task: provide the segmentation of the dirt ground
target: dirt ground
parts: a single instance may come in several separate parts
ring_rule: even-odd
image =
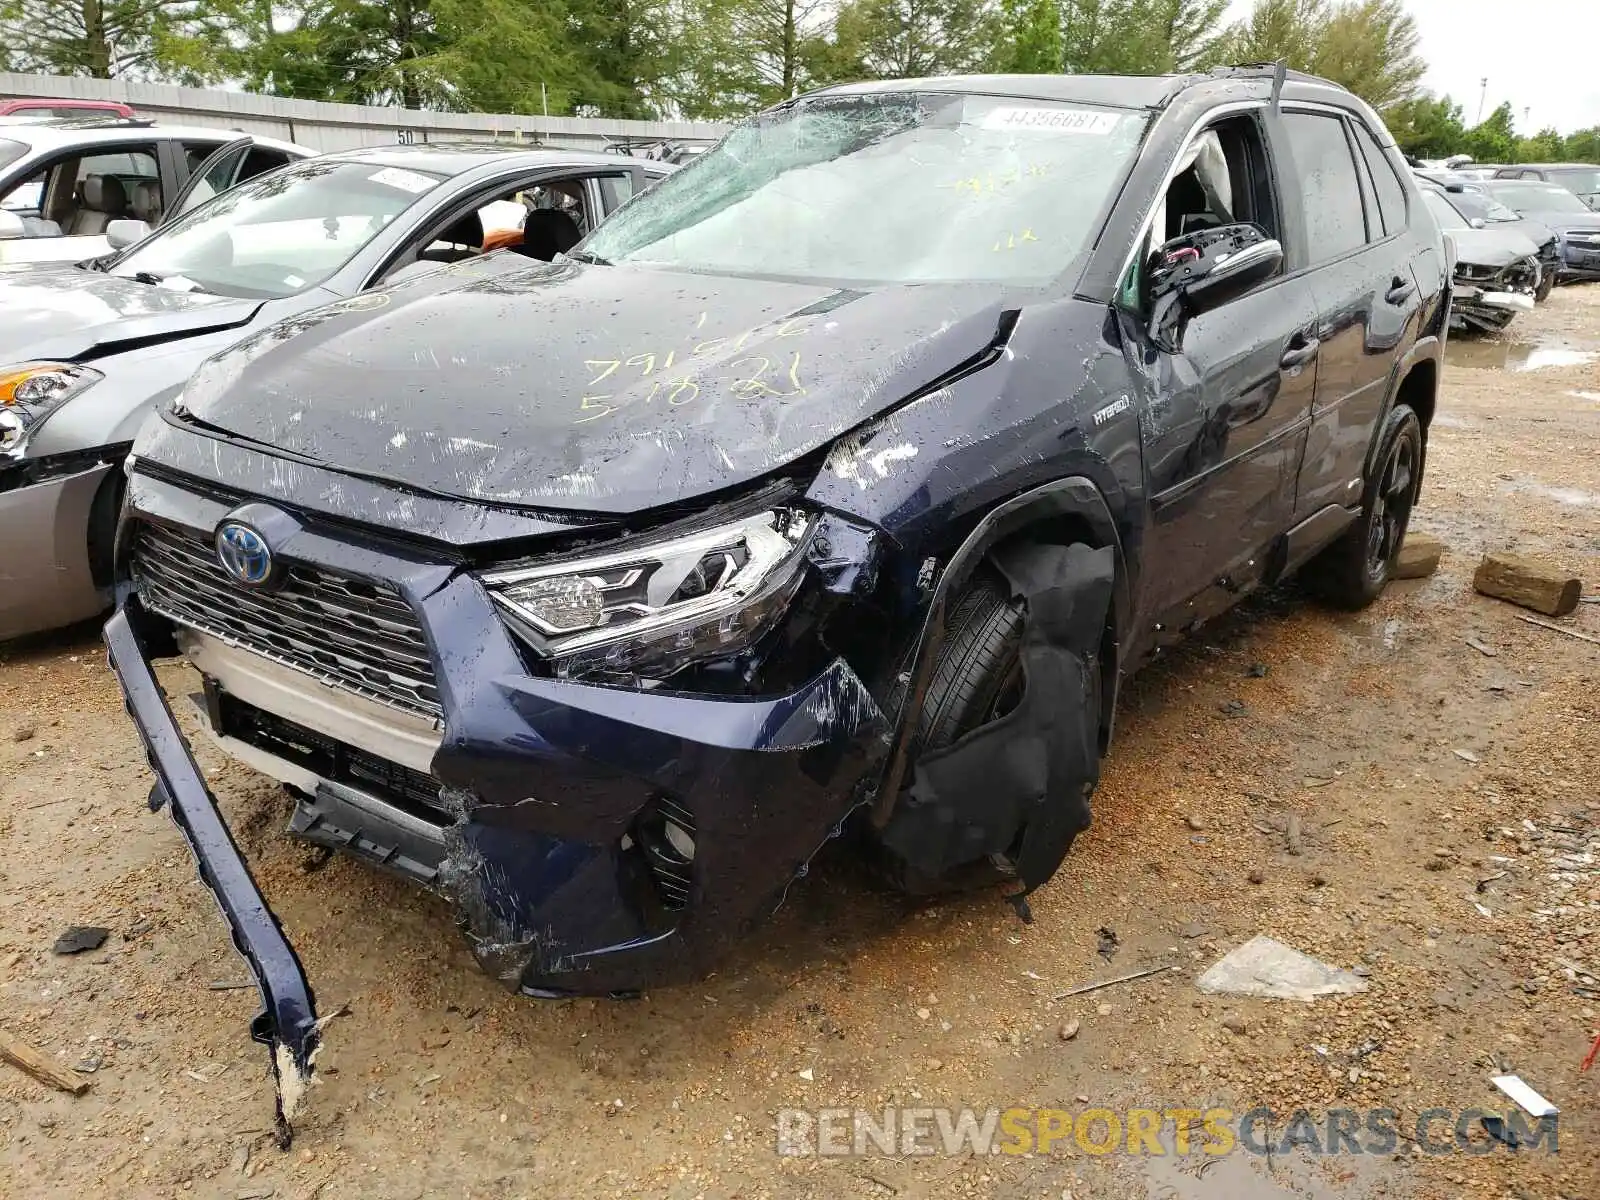
[[[1600,647],[1520,622],[1516,608],[1473,594],[1471,572],[1483,549],[1513,547],[1543,554],[1600,585],[1600,286],[1563,289],[1501,339],[1453,345],[1415,528],[1442,536],[1449,549],[1435,577],[1394,587],[1363,615],[1332,614],[1291,591],[1255,600],[1132,683],[1095,806],[1097,819],[1022,925],[995,893],[918,907],[877,892],[837,853],[790,893],[790,904],[711,979],[626,1002],[518,1000],[478,973],[440,903],[351,862],[321,860],[281,832],[285,811],[276,788],[201,746],[226,811],[328,1010],[349,1006],[329,1027],[319,1082],[287,1154],[272,1146],[266,1057],[244,1032],[257,1001],[177,830],[143,806],[150,779],[92,629],[0,653],[0,1028],[81,1073],[90,1090],[74,1098],[0,1064],[0,1196],[269,1197],[1006,1197],[1244,1200],[1338,1195],[1592,1200],[1600,1194],[1600,1069],[1578,1072],[1600,1010]],[[1295,1110],[1393,1108],[1403,1131],[1426,1109],[1506,1111],[1488,1077],[1514,1071],[1560,1107],[1560,1153],[1512,1152],[1475,1132],[1471,1153],[1422,1154],[1403,1138],[1392,1153],[1358,1156],[1089,1154],[1069,1139],[1048,1155],[779,1158],[773,1132],[780,1107],[928,1105],[1273,1109],[1277,1134]],[[1202,996],[1193,982],[1204,966],[1259,932],[1366,976],[1367,992],[1310,1003]],[[114,930],[100,950],[60,957],[51,943],[74,923]],[[1068,987],[1164,963],[1177,970],[1058,1001]],[[1600,638],[1600,603],[1558,623]],[[186,694],[195,680],[176,664],[162,671],[170,693]],[[1287,848],[1289,817],[1300,820],[1301,854]]]

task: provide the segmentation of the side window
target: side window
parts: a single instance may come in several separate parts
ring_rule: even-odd
[[[79,185],[90,176],[111,176],[117,178],[128,188],[139,182],[160,182],[155,146],[136,146],[116,151],[82,156],[79,160],[77,179]]]
[[[239,183],[287,164],[290,156],[280,151],[262,147],[254,147],[248,153],[233,183]]]
[[[1119,290],[1119,306],[1134,312],[1144,309],[1143,282],[1152,253],[1165,242],[1200,230],[1238,223],[1256,224],[1272,238],[1281,238],[1277,199],[1260,126],[1252,115],[1222,119],[1201,132],[1188,146],[1171,183],[1156,204],[1149,233]]]
[[[1371,133],[1364,125],[1356,124],[1354,128],[1358,147],[1362,155],[1375,192],[1383,236],[1394,235],[1402,230],[1406,223],[1406,197],[1404,189],[1389,160]],[[1373,240],[1377,240],[1379,229],[1373,229]]]
[[[227,143],[223,141],[203,141],[201,142],[184,142],[182,145],[186,163],[186,175],[193,175],[213,153]]]
[[[1366,226],[1359,178],[1341,117],[1301,112],[1285,112],[1283,119],[1296,169],[1305,221],[1310,266],[1336,258],[1366,244]]]
[[[602,175],[599,180],[605,211],[608,213],[614,211],[633,196],[633,176],[630,174]]]

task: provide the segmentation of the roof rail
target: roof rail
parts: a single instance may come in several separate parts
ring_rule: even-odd
[[[1212,68],[1209,74],[1215,77],[1279,79],[1313,83],[1343,91],[1348,89],[1334,81],[1310,73],[1287,68],[1283,61],[1234,64]]]
[[[147,117],[124,117],[111,113],[97,115],[91,110],[84,110],[82,115],[45,117],[33,123],[53,128],[72,129],[136,128],[147,128],[156,125],[155,119]]]

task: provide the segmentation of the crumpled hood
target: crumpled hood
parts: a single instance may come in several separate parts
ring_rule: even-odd
[[[497,503],[602,513],[629,513],[675,503],[754,480],[820,447],[986,350],[995,338],[1002,308],[1000,287],[926,285],[850,291],[809,284],[559,262],[539,264],[502,252],[298,316],[262,330],[202,365],[185,390],[181,410],[199,422],[330,467],[433,493]]]
[[[1518,259],[1538,256],[1538,246],[1523,233],[1506,229],[1485,228],[1481,229],[1454,229],[1449,232],[1456,246],[1457,262],[1490,268],[1506,267]]]
[[[114,351],[120,343],[182,337],[247,324],[261,302],[177,291],[64,264],[0,266],[0,363],[39,359],[77,360]]]

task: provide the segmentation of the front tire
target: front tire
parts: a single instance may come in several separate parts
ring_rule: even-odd
[[[1377,469],[1368,477],[1363,493],[1361,516],[1333,543],[1320,553],[1306,568],[1306,580],[1323,599],[1340,608],[1355,610],[1367,607],[1380,596],[1392,575],[1394,562],[1403,543],[1420,485],[1424,446],[1423,430],[1415,411],[1406,404],[1397,404],[1386,420]]]

